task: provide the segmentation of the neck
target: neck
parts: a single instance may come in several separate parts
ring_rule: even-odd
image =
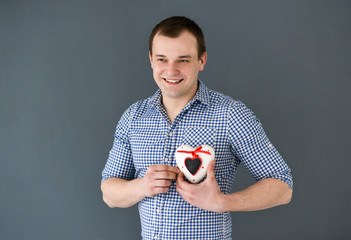
[[[185,100],[181,101],[174,99],[164,99],[163,97],[162,102],[164,107],[171,122],[173,122],[176,117],[187,104],[191,99],[190,99],[186,101]]]
[[[193,96],[186,98],[179,99],[177,98],[169,98],[162,96],[162,103],[164,107],[171,122],[173,122],[176,117],[181,111],[189,102],[194,96],[195,96],[196,92],[195,93]]]

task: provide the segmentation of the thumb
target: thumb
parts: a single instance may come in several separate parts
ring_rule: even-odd
[[[179,173],[177,177],[177,181],[179,182],[180,181],[185,181],[183,180],[184,176],[183,172],[179,171]]]
[[[208,166],[207,173],[207,177],[210,178],[215,178],[215,162],[216,164],[215,160],[214,160],[210,162]]]

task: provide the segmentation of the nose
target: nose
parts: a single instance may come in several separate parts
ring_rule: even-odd
[[[179,74],[180,72],[176,63],[172,62],[170,62],[167,66],[167,74],[170,76],[174,76]]]

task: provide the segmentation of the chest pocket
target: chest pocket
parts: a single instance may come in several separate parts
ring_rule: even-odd
[[[156,130],[152,131],[151,129],[138,129],[132,131],[130,138],[131,147],[133,154],[133,159],[134,165],[137,171],[141,170],[146,169],[151,165],[159,164],[162,159],[162,155],[164,142],[166,135],[161,133],[161,132]]]
[[[187,128],[186,128],[183,136],[182,143],[184,145],[189,145],[194,148],[195,148],[201,145],[208,145],[214,148],[215,147],[216,135],[216,129],[212,128],[203,128],[195,127],[197,128],[191,127]]]

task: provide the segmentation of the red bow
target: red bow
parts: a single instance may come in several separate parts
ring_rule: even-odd
[[[194,158],[198,158],[199,156],[196,154],[201,153],[207,154],[210,155],[212,154],[208,151],[210,150],[205,151],[201,150],[202,148],[202,146],[201,146],[197,148],[193,151],[188,151],[180,150],[176,151],[182,153],[187,153],[192,154],[193,159]]]

